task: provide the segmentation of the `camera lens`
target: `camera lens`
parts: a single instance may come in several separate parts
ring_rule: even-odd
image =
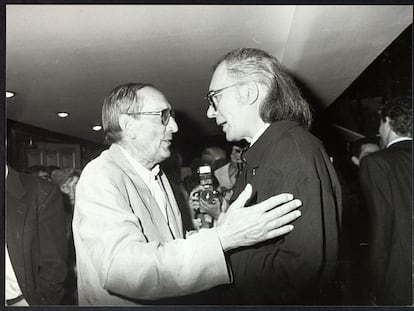
[[[214,192],[208,189],[204,189],[206,190],[201,191],[200,196],[202,200],[208,203],[211,203],[214,199],[217,196],[213,193]]]

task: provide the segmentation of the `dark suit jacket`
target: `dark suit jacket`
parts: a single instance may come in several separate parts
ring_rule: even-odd
[[[289,121],[279,121],[270,126],[245,154],[247,165],[237,180],[234,190],[233,201],[249,182],[254,187],[250,205],[263,201],[273,195],[289,192],[302,201],[302,216],[294,222],[295,230],[284,236],[255,246],[229,251],[228,256],[233,271],[234,283],[223,293],[227,304],[258,304],[267,305],[323,303],[317,299],[322,287],[331,286],[336,271],[338,251],[338,238],[340,226],[341,204],[341,195],[340,186],[334,169],[320,141],[295,122]]]
[[[66,275],[67,241],[65,233],[65,215],[63,207],[62,196],[58,187],[37,177],[18,173],[9,168],[7,179],[6,214],[6,233],[7,245],[10,259],[23,295],[30,305],[59,304],[64,293],[63,285]]]
[[[377,304],[386,305],[403,305],[412,304],[411,276],[412,216],[412,141],[404,141],[396,143],[385,149],[367,156],[362,159],[360,166],[361,185],[369,213],[370,224],[369,245],[371,276],[373,288]]]

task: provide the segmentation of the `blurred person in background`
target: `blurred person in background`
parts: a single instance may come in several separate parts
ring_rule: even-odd
[[[65,295],[63,300],[65,304],[73,305],[77,304],[76,281],[76,257],[72,229],[73,209],[74,211],[75,202],[76,186],[79,180],[80,174],[78,171],[72,168],[68,168],[64,169],[54,168],[51,174],[51,181],[57,185],[58,185],[63,196],[66,220],[66,232],[68,251],[68,258],[67,262],[68,270],[68,276],[65,282]]]
[[[220,191],[224,196],[229,201],[232,194],[232,190],[238,177],[243,169],[245,164],[243,161],[241,156],[243,151],[247,148],[247,143],[244,141],[233,143],[230,158],[230,162],[218,168],[214,171],[214,175],[217,179],[221,190]]]
[[[5,292],[6,306],[13,306],[56,305],[61,304],[64,293],[64,283],[67,273],[66,263],[67,253],[65,230],[65,217],[61,193],[57,187],[41,178],[16,172],[6,165],[6,209],[5,214],[6,218],[5,271]]]
[[[366,203],[365,205],[362,198],[360,181],[358,177],[359,176],[359,166],[362,159],[366,156],[372,153],[380,151],[380,144],[375,138],[366,137],[355,140],[351,144],[351,161],[358,169],[355,173],[355,178],[347,182],[342,186],[350,189],[344,189],[344,205],[347,204],[346,209],[344,206],[344,212],[349,210],[349,222],[351,225],[348,236],[355,236],[355,238],[350,238],[357,244],[364,247],[367,245],[368,233],[368,228],[367,224],[368,220]],[[346,223],[347,219],[344,219],[344,223]],[[345,201],[349,199],[349,203]]]
[[[369,238],[368,242],[369,262],[373,303],[377,305],[412,305],[413,301],[412,292],[412,213],[413,209],[412,192],[412,97],[398,97],[386,102],[379,110],[380,121],[379,132],[384,149],[366,156],[360,161],[360,177],[363,194],[368,211],[369,223]]]
[[[46,169],[48,173],[48,174],[50,178],[55,170],[59,170],[61,168],[58,166],[54,165],[50,165],[46,167]],[[51,182],[51,179],[50,180]]]
[[[380,147],[378,143],[375,139],[367,137],[366,137],[355,140],[351,144],[351,151],[352,155],[351,159],[353,163],[357,166],[359,166],[361,159],[367,155],[371,153],[376,152],[380,150]]]
[[[200,186],[200,176],[199,171],[200,167],[197,167],[197,173],[193,175],[194,182],[192,183],[192,187],[189,191],[188,204],[193,215],[197,217],[203,216],[194,223],[194,228],[205,227],[212,227],[222,212],[226,211],[229,205],[229,201],[232,194],[232,189],[238,176],[243,168],[244,164],[241,158],[241,154],[246,146],[246,142],[242,141],[233,143],[229,160],[223,148],[216,146],[205,148],[201,154],[200,166],[209,166],[211,170],[212,187],[217,193],[217,199],[205,205],[202,199],[200,202],[199,194],[205,187]],[[214,206],[210,203],[217,204]]]
[[[29,167],[26,172],[28,174],[39,177],[46,180],[51,181],[50,179],[50,175],[48,170],[47,167],[40,165],[36,165]]]
[[[340,255],[341,259],[341,277],[343,281],[341,294],[344,302],[348,304],[365,305],[370,305],[368,285],[367,247],[368,243],[368,213],[366,205],[363,201],[359,179],[359,166],[361,159],[372,153],[380,150],[378,140],[370,137],[364,137],[355,140],[350,143],[346,165],[342,170],[338,169],[338,175],[340,179],[342,190],[343,206]]]
[[[79,180],[80,174],[78,171],[72,168],[68,168],[64,169],[54,169],[51,175],[51,181],[57,185],[58,185],[62,193],[64,194],[66,211],[71,214],[73,213],[73,209],[75,204],[76,186]]]
[[[201,165],[209,165],[212,169],[213,172],[219,167],[228,162],[227,156],[226,153],[223,148],[216,146],[206,147],[201,153],[201,155],[200,159]]]
[[[232,189],[237,179],[245,164],[242,160],[241,155],[243,151],[248,147],[245,141],[233,143],[229,162],[227,158],[219,157],[213,164],[213,167],[219,167],[214,170],[211,169],[212,188],[217,191],[217,198],[206,204],[205,200],[200,199],[200,192],[206,187],[200,186],[200,182],[195,183],[188,197],[188,204],[193,217],[194,228],[198,229],[202,227],[212,227],[218,219],[221,213],[227,210],[232,193]],[[218,165],[214,165],[217,162],[222,162]],[[200,180],[199,174],[195,177]],[[226,164],[220,166],[225,160]]]
[[[364,247],[367,245],[368,233],[368,227],[367,225],[368,221],[367,208],[362,198],[360,181],[358,177],[359,175],[359,166],[362,159],[366,156],[380,150],[380,146],[379,141],[373,138],[366,137],[355,140],[351,144],[351,161],[358,169],[355,175],[356,177],[352,182],[348,182],[347,185],[351,189],[343,191],[350,194],[350,201],[346,209],[343,210],[350,210],[350,223],[354,225],[350,229],[349,235],[357,235],[356,240],[357,244]],[[343,222],[346,222],[345,218]]]

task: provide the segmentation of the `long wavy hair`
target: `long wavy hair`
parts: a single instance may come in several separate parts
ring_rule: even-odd
[[[228,75],[238,81],[249,81],[253,80],[263,85],[268,89],[267,94],[260,108],[260,116],[263,121],[271,123],[282,120],[290,120],[295,121],[309,129],[312,121],[312,114],[308,102],[303,98],[299,89],[295,83],[276,58],[264,51],[259,49],[249,48],[239,48],[228,53],[221,59],[217,63],[214,67],[215,70],[219,64],[224,62],[226,66]]]

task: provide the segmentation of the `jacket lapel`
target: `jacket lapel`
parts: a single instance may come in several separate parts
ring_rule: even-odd
[[[119,167],[132,181],[136,190],[136,194],[142,200],[133,202],[131,207],[136,215],[140,215],[137,209],[142,208],[142,203],[150,215],[153,225],[166,242],[173,239],[173,237],[168,226],[168,224],[161,211],[156,201],[152,195],[150,190],[146,184],[138,174],[117,144],[112,144],[108,151],[110,156],[114,162],[118,164]],[[133,198],[134,194],[129,197]],[[143,224],[144,228],[145,224]]]
[[[162,181],[165,187],[166,193],[168,198],[168,204],[170,204],[172,216],[169,219],[169,224],[170,228],[172,231],[175,238],[181,238],[183,237],[183,233],[181,215],[176,201],[174,195],[173,191],[168,180],[168,179],[164,173],[162,173],[161,176]]]

